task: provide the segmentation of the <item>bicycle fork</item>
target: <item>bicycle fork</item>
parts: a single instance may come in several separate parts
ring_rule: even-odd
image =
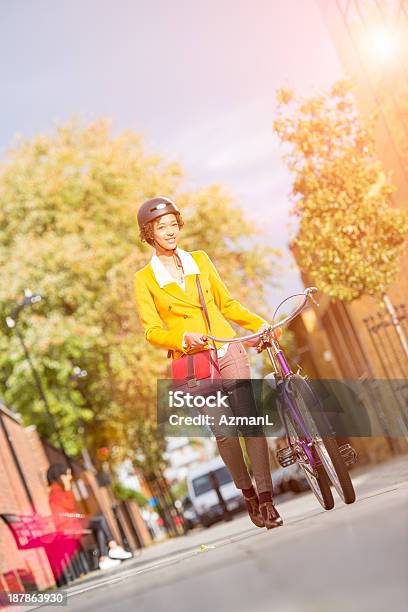
[[[279,390],[283,399],[282,401],[283,407],[279,406],[279,412],[285,429],[287,441],[289,446],[277,452],[277,457],[278,461],[283,468],[296,462],[300,464],[313,475],[316,476],[316,467],[321,464],[320,460],[316,457],[313,451],[313,440],[307,430],[303,419],[301,415],[293,404],[290,397],[285,392],[285,388]],[[290,440],[286,411],[290,410],[292,419],[296,422],[302,433],[301,437],[296,436],[294,443]],[[279,386],[285,385],[285,381],[281,381]]]

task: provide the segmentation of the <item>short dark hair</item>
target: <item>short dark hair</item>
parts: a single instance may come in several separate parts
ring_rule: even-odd
[[[154,221],[156,221],[159,219],[154,219],[143,226],[140,231],[140,238],[142,242],[146,242],[153,246],[154,246],[154,238],[153,227]],[[175,214],[179,228],[180,230],[184,226],[184,222],[180,213],[176,212],[177,213],[169,213],[171,214]]]
[[[56,463],[50,465],[47,471],[46,477],[49,485],[55,482],[62,486],[61,476],[68,473],[68,466],[61,463]]]

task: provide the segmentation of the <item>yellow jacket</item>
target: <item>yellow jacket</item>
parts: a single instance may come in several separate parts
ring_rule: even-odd
[[[190,351],[182,347],[183,332],[210,333],[201,306],[196,281],[196,274],[185,275],[186,292],[175,282],[160,288],[150,263],[135,273],[134,282],[136,305],[145,334],[145,338],[152,344],[173,351],[173,359]],[[210,320],[212,334],[219,337],[232,338],[237,334],[225,318],[253,332],[258,330],[265,320],[251,312],[232,297],[219,275],[213,263],[203,250],[190,252],[200,270],[199,277]]]

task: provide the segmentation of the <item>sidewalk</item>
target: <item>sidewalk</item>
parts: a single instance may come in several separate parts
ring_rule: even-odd
[[[134,558],[122,563],[120,567],[109,571],[95,571],[81,579],[77,580],[61,590],[73,594],[93,584],[104,584],[110,580],[114,581],[124,579],[129,571],[133,574],[149,570],[195,554],[201,554],[205,552],[205,547],[219,547],[238,540],[261,535],[267,532],[258,528],[252,524],[246,514],[240,514],[230,522],[222,522],[208,529],[196,529],[183,537],[173,538],[153,545],[138,552]],[[408,456],[402,456],[382,464],[355,468],[351,473],[357,496],[357,502],[379,494],[385,491],[408,487]],[[286,523],[294,523],[310,519],[324,512],[314,497],[312,493],[307,492],[276,502]],[[346,507],[334,491],[336,508]]]

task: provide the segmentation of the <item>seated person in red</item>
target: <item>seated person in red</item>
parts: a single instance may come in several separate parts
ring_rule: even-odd
[[[62,534],[79,540],[84,528],[92,529],[100,553],[99,564],[100,569],[110,569],[119,565],[121,560],[131,558],[132,554],[126,551],[116,543],[105,517],[100,513],[91,518],[78,513],[72,487],[72,470],[65,465],[57,463],[51,465],[47,472],[47,479],[49,486],[49,502],[57,531]]]

